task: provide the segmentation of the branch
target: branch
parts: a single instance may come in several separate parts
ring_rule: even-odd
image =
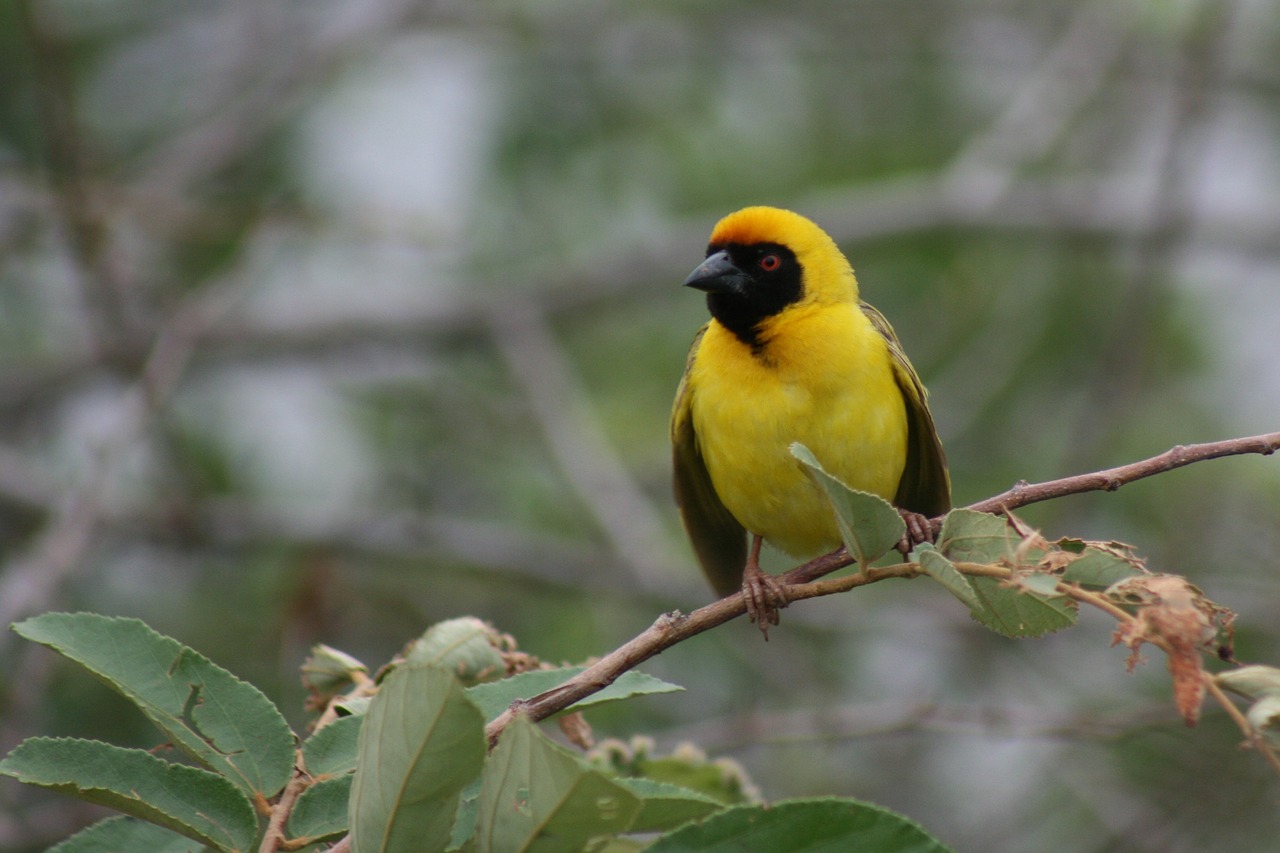
[[[1027,505],[1069,495],[1093,491],[1116,491],[1122,486],[1135,481],[1197,462],[1226,456],[1250,454],[1270,455],[1280,449],[1280,432],[1259,435],[1215,442],[1175,447],[1159,455],[1137,462],[1097,472],[1069,477],[1037,484],[1019,483],[1004,493],[970,505],[969,509],[1000,514]]]
[[[740,591],[686,615],[677,611],[660,616],[649,628],[561,685],[529,699],[517,701],[486,727],[486,735],[492,747],[508,724],[520,713],[539,721],[612,684],[620,675],[676,644],[743,614],[746,608]],[[1280,449],[1280,432],[1175,448],[1152,458],[1111,469],[1032,485],[1021,483],[1007,492],[970,505],[968,509],[999,514],[1018,507],[1071,494],[1099,490],[1114,491],[1126,483],[1203,460],[1250,453],[1269,455]],[[790,570],[783,577],[791,601],[834,594],[890,578],[911,578],[923,573],[919,564],[909,562],[883,567],[869,567],[854,574],[831,580],[818,580],[855,562],[842,548]],[[1134,617],[1101,596],[1072,584],[1061,583],[1058,591],[1080,602],[1098,608],[1122,622]],[[957,563],[957,568],[966,574],[1008,578],[1009,569],[997,566]],[[936,531],[942,519],[933,519]],[[1209,691],[1217,698],[1221,691]],[[1273,753],[1267,760],[1276,761]]]

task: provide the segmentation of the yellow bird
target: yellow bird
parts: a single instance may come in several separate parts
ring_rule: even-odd
[[[927,393],[884,315],[860,299],[853,269],[834,241],[812,221],[788,210],[751,206],[724,217],[712,231],[706,258],[683,283],[705,292],[711,319],[694,337],[674,404],[671,423],[676,500],[699,562],[716,592],[723,596],[743,589],[751,619],[765,632],[787,602],[783,585],[758,566],[762,539],[798,559],[833,550],[842,543],[834,513],[823,493],[789,451],[794,441],[806,445],[827,471],[850,487],[876,494],[897,505],[917,539],[922,533],[917,515],[936,516],[950,509],[950,482],[944,453],[927,402]]]

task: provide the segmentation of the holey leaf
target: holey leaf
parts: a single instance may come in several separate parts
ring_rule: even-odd
[[[359,734],[357,764],[348,807],[353,853],[412,853],[445,849],[463,788],[480,773],[485,754],[484,719],[478,708],[466,698],[462,685],[452,674],[440,667],[400,665],[385,679],[363,719]]]
[[[906,531],[905,523],[896,509],[884,499],[869,493],[852,489],[827,472],[809,449],[798,442],[790,446],[791,454],[804,465],[807,473],[827,496],[835,512],[838,528],[849,554],[858,560],[859,564],[865,566],[878,559],[897,545]]]
[[[0,762],[0,772],[27,783],[107,806],[146,820],[222,851],[247,851],[252,847],[258,828],[258,820],[251,802],[232,782],[222,776],[198,768],[168,763],[142,750],[124,748],[96,741],[42,737],[25,740]]]
[[[12,628],[23,637],[46,646],[81,665],[137,705],[176,747],[204,766],[227,777],[245,791],[269,797],[281,790],[291,775],[294,757],[294,737],[282,715],[261,691],[173,639],[157,633],[138,619],[108,617],[87,613],[47,613],[16,624]]]

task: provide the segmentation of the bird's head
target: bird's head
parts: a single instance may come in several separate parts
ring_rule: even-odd
[[[857,283],[850,265],[833,240],[812,221],[793,212],[771,207],[748,207],[724,217],[713,229],[705,259],[683,283],[706,292],[709,312],[738,337],[754,347],[760,345],[760,324],[796,305],[857,302]]]

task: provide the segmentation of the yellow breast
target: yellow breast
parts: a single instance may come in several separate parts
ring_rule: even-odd
[[[726,507],[748,531],[761,535],[766,541],[796,557],[813,556],[841,544],[831,507],[788,449],[794,441],[806,445],[829,472],[851,487],[893,499],[905,466],[907,431],[905,403],[894,378],[887,345],[855,303],[797,306],[767,321],[764,349],[757,353],[714,321],[703,337],[691,368],[693,424],[712,484]]]

